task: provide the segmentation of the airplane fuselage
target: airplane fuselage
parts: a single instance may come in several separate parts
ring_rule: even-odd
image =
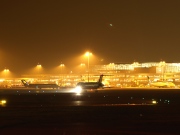
[[[56,87],[56,89],[60,87],[56,84],[30,84],[25,87],[32,88],[40,88],[38,89],[45,88],[51,88],[55,89]]]
[[[30,84],[24,80],[21,80],[24,86],[28,88],[40,88],[38,89],[45,88],[51,88],[56,89],[54,88],[58,89],[60,87],[56,84]]]
[[[150,83],[150,86],[162,88],[166,88],[175,87],[175,84],[171,82],[167,82],[164,81],[160,82],[154,82]]]
[[[97,82],[80,82],[76,85],[79,86],[81,86],[83,90],[84,89],[97,89],[104,86],[102,85],[104,84]]]

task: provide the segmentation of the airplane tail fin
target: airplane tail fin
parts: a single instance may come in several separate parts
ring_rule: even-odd
[[[147,76],[148,82],[149,85],[151,83],[150,78],[151,77]]]
[[[101,83],[102,83],[103,73],[102,76],[101,74],[98,82]]]
[[[27,87],[29,85],[28,82],[23,79],[24,80],[21,80],[24,86]]]

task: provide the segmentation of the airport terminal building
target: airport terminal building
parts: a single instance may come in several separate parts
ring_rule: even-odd
[[[90,65],[89,68],[85,67],[77,72],[74,72],[64,71],[60,73],[56,74],[50,74],[28,75],[22,75],[22,78],[26,78],[30,83],[37,83],[38,81],[42,83],[55,83],[61,86],[70,86],[75,87],[78,82],[83,81],[97,81],[99,78],[100,73],[105,75],[103,78],[103,82],[106,86],[119,87],[146,87],[146,86],[149,82],[150,81],[155,81],[159,80],[168,81],[175,83],[176,85],[180,85],[180,63],[167,63],[163,61],[159,62],[154,62],[140,63],[136,62],[132,63],[110,63],[106,65]],[[20,85],[21,83],[20,79],[13,81],[10,82],[12,83],[17,83],[17,81]]]
[[[155,81],[159,80],[172,81],[176,83],[177,84],[179,84],[180,74],[180,63],[167,63],[163,61],[159,62],[155,62],[141,63],[136,62],[132,63],[111,63],[107,65],[96,65],[92,67],[92,69],[94,72],[98,72],[104,74],[111,75],[113,76],[109,76],[111,84],[115,85],[116,86],[120,85],[129,86],[143,86],[147,84],[149,80],[150,81]]]
[[[100,78],[99,77],[100,74],[104,74],[103,81],[103,82],[106,86],[119,87],[145,87],[149,82],[150,81],[157,81],[157,80],[173,82],[177,85],[179,85],[180,83],[180,63],[167,63],[163,61],[159,62],[154,62],[140,63],[136,62],[132,63],[110,63],[106,65],[90,65],[89,69],[89,73],[87,68],[84,69],[86,70],[80,70],[80,72],[76,73],[63,73],[56,77],[54,75],[54,78],[59,78],[59,82],[58,83],[63,86],[74,86],[80,81],[96,81]]]

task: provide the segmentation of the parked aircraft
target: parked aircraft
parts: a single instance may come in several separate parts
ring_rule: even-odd
[[[151,81],[150,86],[162,88],[171,88],[175,87],[175,84],[173,82],[161,81],[155,81],[157,82],[152,82]]]
[[[175,86],[176,85],[172,82],[163,80],[153,81],[151,82],[148,76],[149,86],[152,87],[165,88],[174,88]]]
[[[40,88],[38,89],[45,88],[51,88],[56,89],[54,88],[58,89],[60,87],[56,84],[30,84],[26,81],[24,79],[22,80],[21,80],[24,86],[28,88],[38,88],[36,89]]]

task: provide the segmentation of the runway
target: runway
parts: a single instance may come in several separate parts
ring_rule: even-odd
[[[0,105],[0,134],[28,134],[26,135],[35,134],[59,134],[72,135],[76,134],[79,135],[118,134],[128,135],[133,134],[153,134],[162,135],[179,134],[180,110],[179,106],[180,104],[180,89],[140,89],[136,88],[120,89],[115,88],[111,89],[101,89],[97,92],[91,91],[92,90],[79,94],[71,89],[62,89],[58,90],[54,89],[0,89],[0,100],[6,100],[6,103]]]
[[[57,106],[95,106],[114,105],[112,106],[119,105],[180,105],[180,89],[158,89],[152,88],[154,89],[147,88],[149,89],[141,88],[112,88],[100,89],[97,91],[91,90],[85,91],[87,92],[78,93],[73,89],[75,88],[52,89],[34,89],[22,88],[20,89],[0,89],[0,100],[6,100],[7,102],[4,106],[23,106],[23,105],[27,106],[27,104],[31,104],[31,106],[35,106],[39,104],[48,104],[52,106],[56,105]]]

